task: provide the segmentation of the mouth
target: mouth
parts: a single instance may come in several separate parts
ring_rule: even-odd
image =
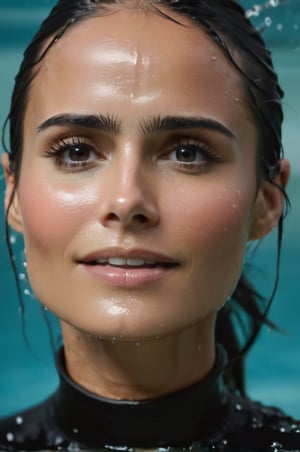
[[[107,250],[97,254],[90,255],[77,262],[91,276],[97,280],[112,286],[131,288],[139,287],[155,283],[166,278],[170,274],[172,270],[179,266],[180,264],[167,256],[149,252],[133,251],[129,252],[122,251],[118,253],[111,250]]]
[[[107,259],[102,258],[85,262],[86,265],[96,266],[96,265],[117,267],[127,269],[137,269],[150,268],[148,269],[159,267],[170,268],[178,265],[177,263],[169,262],[165,262],[145,259],[135,258],[112,257]]]

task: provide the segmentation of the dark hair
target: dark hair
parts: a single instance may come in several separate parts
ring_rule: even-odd
[[[78,22],[91,16],[105,14],[111,11],[111,5],[128,6],[138,8],[144,7],[182,25],[178,15],[171,17],[172,11],[186,17],[203,30],[218,46],[226,57],[241,75],[250,110],[257,127],[258,135],[257,154],[258,182],[262,178],[272,183],[280,168],[279,161],[283,155],[281,137],[281,127],[283,116],[281,101],[284,94],[278,83],[277,75],[274,70],[270,53],[266,48],[263,39],[246,17],[243,8],[234,0],[117,0],[60,0],[43,23],[25,52],[23,61],[15,80],[11,109],[4,127],[3,138],[6,124],[10,123],[10,149],[9,153],[10,169],[18,179],[22,157],[22,135],[24,116],[28,100],[31,84],[39,69],[39,64],[52,46],[61,38],[68,29]],[[263,323],[268,323],[267,314],[276,291],[278,281],[283,215],[279,224],[276,275],[273,293],[267,303],[253,288],[243,274],[240,278],[238,284],[231,298],[218,314],[216,328],[216,339],[223,344],[229,354],[229,364],[225,374],[226,383],[244,393],[243,363],[244,355],[253,343]],[[277,186],[283,193],[288,204],[288,199],[283,189]],[[238,330],[244,333],[242,338]],[[247,322],[243,323],[246,316]]]

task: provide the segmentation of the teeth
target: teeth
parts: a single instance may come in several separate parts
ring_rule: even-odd
[[[127,259],[126,262],[127,260],[127,265],[130,266],[143,266],[145,263],[146,262],[142,259]]]
[[[125,258],[113,257],[114,258],[109,258],[108,261],[109,264],[112,265],[118,266],[122,266],[126,265],[126,260]]]
[[[103,264],[108,263],[113,266],[138,266],[151,265],[155,265],[157,261],[150,260],[146,260],[135,258],[128,258],[128,259],[120,257],[111,257],[113,258],[103,259],[99,259],[96,261],[100,264]]]

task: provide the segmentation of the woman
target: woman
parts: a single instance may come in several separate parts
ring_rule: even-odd
[[[245,18],[242,8],[231,0],[117,1],[60,0],[29,45],[16,80],[10,115],[10,151],[2,157],[7,183],[5,203],[9,225],[24,235],[29,279],[38,300],[60,318],[65,345],[56,358],[61,381],[58,391],[42,404],[0,422],[1,446],[3,450],[63,450],[178,447],[200,450],[294,450],[300,446],[300,425],[278,410],[254,403],[243,395],[242,358],[265,318],[258,306],[257,296],[241,274],[247,244],[264,236],[279,224],[281,229],[289,164],[281,155],[282,92],[263,41]],[[251,333],[245,348],[240,345],[230,312],[235,302],[249,316]]]

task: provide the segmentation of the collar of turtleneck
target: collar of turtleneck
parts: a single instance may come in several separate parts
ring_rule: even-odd
[[[154,399],[139,401],[120,401],[102,398],[84,389],[71,380],[66,371],[63,348],[58,352],[57,363],[60,379],[60,385],[55,395],[54,404],[55,416],[61,429],[72,438],[76,437],[79,443],[97,447],[105,445],[135,447],[147,447],[182,446],[206,437],[219,427],[226,410],[226,399],[222,377],[222,373],[227,363],[226,353],[221,347],[217,347],[216,362],[210,373],[200,382],[189,387],[166,396]]]

